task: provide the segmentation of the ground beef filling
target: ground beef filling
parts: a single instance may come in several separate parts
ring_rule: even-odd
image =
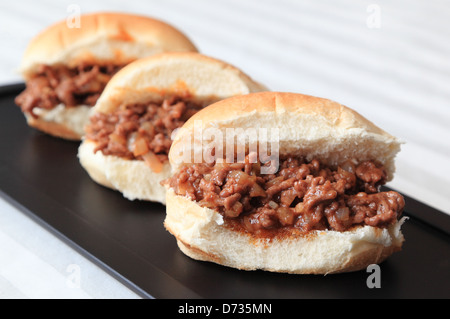
[[[105,155],[112,155],[127,159],[135,159],[144,161],[156,172],[160,171],[164,162],[168,159],[168,153],[172,143],[171,136],[172,132],[183,125],[189,118],[204,106],[200,103],[189,101],[187,97],[171,96],[158,103],[152,102],[126,105],[119,107],[117,111],[108,114],[98,113],[91,117],[90,123],[86,126],[86,138],[95,141],[97,145],[95,152],[100,151]]]
[[[276,174],[264,175],[260,174],[261,163],[249,163],[248,156],[245,163],[222,164],[194,164],[183,168],[166,182],[179,195],[187,196],[201,205],[218,211],[224,216],[227,224],[249,232],[262,234],[288,228],[306,232],[312,230],[327,230],[344,231],[356,225],[367,225],[384,228],[398,220],[404,207],[404,198],[395,191],[379,192],[380,186],[386,182],[386,173],[382,166],[369,161],[355,165],[350,161],[344,165],[333,169],[321,164],[317,159],[306,163],[305,159],[290,157],[280,160],[280,167]]]
[[[68,107],[72,107],[82,105],[93,106],[102,92],[104,88],[110,79],[122,66],[110,64],[104,65],[82,64],[74,68],[69,68],[65,66],[54,66],[40,65],[37,74],[27,81],[26,88],[21,94],[17,96],[15,101],[24,113],[28,113],[37,118],[37,116],[33,111],[36,107],[49,110],[52,109],[61,103]]]

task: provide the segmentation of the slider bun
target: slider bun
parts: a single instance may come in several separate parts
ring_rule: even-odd
[[[249,233],[224,227],[222,215],[191,200],[187,197],[178,195],[169,187],[166,193],[167,211],[164,226],[176,238],[178,246],[184,253],[192,258],[246,270],[254,270],[258,269],[299,274],[324,274],[354,271],[366,268],[369,264],[380,263],[393,253],[401,249],[404,239],[400,229],[403,219],[385,229],[368,226],[358,226],[346,232],[330,231],[313,231],[303,234],[292,232],[282,237],[277,236],[270,240],[257,237]],[[273,92],[262,92],[227,99],[216,103],[200,111],[188,120],[175,137],[169,155],[169,159],[174,173],[184,164],[182,160],[183,139],[193,133],[194,121],[202,120],[202,128],[213,127],[223,131],[227,128],[279,128],[280,156],[289,154],[316,158],[329,165],[336,165],[353,158],[359,161],[374,160],[384,164],[391,179],[394,171],[394,158],[400,147],[399,141],[351,109],[330,100],[300,94]],[[249,143],[260,143],[264,140],[250,140]],[[200,152],[195,149],[189,151]]]
[[[139,58],[167,51],[198,51],[193,43],[181,32],[167,23],[145,16],[131,14],[108,12],[80,15],[80,28],[70,26],[71,21],[63,20],[52,25],[44,30],[31,40],[21,61],[20,70],[25,79],[34,74],[40,64],[53,65],[61,64],[70,67],[74,67],[81,62],[97,63],[102,62],[113,62],[117,64],[125,64]]]
[[[80,144],[78,155],[81,164],[95,182],[108,188],[121,191],[124,197],[130,200],[145,200],[159,202],[165,204],[165,190],[159,183],[170,175],[170,166],[168,162],[165,163],[160,173],[154,173],[143,161],[137,160],[125,160],[116,156],[106,156],[99,152],[93,153],[96,146],[95,141],[87,140]]]
[[[198,53],[190,52],[183,53],[164,53],[134,61],[119,71],[107,85],[93,110],[93,115],[97,112],[108,113],[114,112],[121,105],[153,101],[160,101],[167,95],[191,96],[194,100],[207,103],[236,95],[240,95],[267,89],[254,81],[239,69],[224,62]],[[95,142],[84,138],[80,146],[78,156],[81,164],[96,183],[122,192],[125,197],[131,200],[136,199],[154,201],[165,204],[165,189],[159,182],[169,177],[171,169],[169,162],[165,163],[161,173],[154,173],[143,161],[135,160],[129,160],[114,156],[105,156],[100,151],[94,154]]]
[[[104,12],[82,15],[80,17],[80,28],[70,28],[68,22],[64,20],[52,25],[37,35],[29,44],[23,56],[19,70],[26,81],[37,72],[39,65],[64,65],[70,68],[75,67],[82,62],[96,64],[113,63],[117,65],[124,65],[140,58],[169,51],[198,51],[193,43],[182,33],[170,25],[158,20],[140,15]],[[51,135],[71,140],[80,140],[83,134],[85,120],[89,117],[90,107],[86,106],[71,108],[65,108],[63,104],[59,104],[58,111],[35,108],[40,113],[40,118],[33,118],[29,114],[25,114],[27,121],[29,125]]]
[[[404,239],[400,230],[403,220],[385,229],[376,228],[371,226],[357,227],[353,230],[344,232],[330,231],[312,231],[305,235],[297,235],[287,236],[270,240],[255,238],[246,233],[232,230],[223,226],[223,216],[208,208],[202,207],[188,198],[176,195],[172,189],[168,189],[166,193],[166,217],[164,224],[167,230],[176,237],[178,247],[183,253],[196,260],[207,261],[243,270],[263,270],[296,274],[326,274],[355,271],[365,269],[368,265],[381,263],[393,253],[400,250]]]
[[[243,96],[239,96],[217,102],[205,109],[198,112],[185,123],[180,131],[175,137],[169,155],[171,164],[175,171],[184,160],[184,151],[186,147],[184,140],[187,136],[193,136],[194,142],[200,142],[194,139],[201,134],[193,134],[195,128],[201,123],[201,129],[214,128],[220,130],[225,137],[227,128],[240,128],[244,129],[261,128],[268,129],[268,140],[254,139],[250,136],[248,141],[249,145],[271,141],[271,129],[278,128],[279,136],[279,153],[300,156],[305,156],[307,160],[318,159],[324,164],[334,166],[345,162],[349,159],[355,159],[361,162],[367,160],[375,160],[384,165],[387,171],[388,180],[392,180],[395,169],[394,159],[400,148],[400,141],[371,122],[355,111],[345,106],[330,100],[296,93],[278,92],[259,92]],[[202,143],[202,148],[195,147],[191,152],[205,152],[209,143]],[[237,136],[239,142],[241,136]]]
[[[36,118],[27,113],[24,114],[27,121],[28,125],[53,136],[68,140],[79,141],[84,134],[84,127],[88,120],[92,107],[84,105],[80,105],[76,107],[67,108],[62,104],[57,105],[54,109],[48,110],[37,108],[33,111],[40,116]]]
[[[106,86],[95,107],[95,112],[109,113],[115,111],[123,102],[130,103],[146,102],[150,100],[161,100],[166,94],[174,94],[191,95],[193,100],[215,102],[229,97],[267,90],[265,86],[255,81],[241,70],[225,62],[196,52],[167,52],[135,61],[119,71]]]

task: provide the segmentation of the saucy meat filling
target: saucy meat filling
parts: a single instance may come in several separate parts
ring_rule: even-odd
[[[157,103],[155,102],[132,104],[121,106],[115,112],[106,114],[99,112],[92,116],[89,123],[86,128],[86,138],[95,141],[97,145],[94,151],[100,151],[105,155],[114,155],[122,158],[142,160],[146,162],[155,172],[159,172],[162,168],[162,164],[168,159],[168,153],[172,143],[171,136],[172,132],[183,125],[191,116],[205,106],[202,104],[190,101],[186,98],[178,96],[165,97],[162,102]]]
[[[111,64],[99,65],[81,64],[74,68],[69,68],[65,66],[56,66],[40,65],[37,74],[27,81],[26,88],[21,94],[16,97],[15,102],[21,109],[24,113],[28,113],[35,117],[38,117],[33,111],[36,107],[49,110],[62,103],[68,107],[73,107],[79,105],[94,106],[104,88],[111,78],[122,66]]]
[[[380,186],[386,182],[386,173],[383,167],[372,161],[366,161],[356,165],[350,160],[344,165],[334,168],[321,164],[318,160],[306,161],[302,158],[292,157],[281,159],[278,171],[274,174],[260,174],[261,163],[250,163],[248,154],[245,163],[231,163],[196,164],[185,166],[166,182],[178,195],[187,196],[201,205],[215,210],[222,214],[227,224],[249,232],[262,234],[282,228],[294,228],[302,232],[313,230],[327,230],[344,231],[356,225],[368,225],[378,227],[385,227],[395,222],[401,215],[405,204],[402,196],[395,191],[380,192]]]

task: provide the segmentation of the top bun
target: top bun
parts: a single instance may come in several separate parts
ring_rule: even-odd
[[[115,111],[125,100],[127,104],[145,102],[152,100],[158,101],[166,95],[171,94],[186,96],[192,100],[207,102],[213,102],[236,95],[240,95],[267,90],[265,86],[255,81],[241,70],[223,61],[195,52],[166,52],[137,60],[129,64],[119,71],[108,83],[94,108],[94,112],[109,113]]]
[[[214,128],[220,130],[223,136],[228,138],[226,128],[241,128],[245,130],[252,128],[264,128],[268,130],[266,139],[260,135],[236,135],[237,144],[245,142],[247,146],[257,144],[275,142],[279,142],[279,155],[303,156],[308,160],[317,159],[323,163],[332,166],[339,165],[351,159],[361,162],[367,160],[374,160],[385,166],[388,181],[392,179],[395,170],[394,159],[399,150],[401,144],[398,139],[383,130],[352,109],[327,99],[294,93],[276,92],[261,92],[240,96],[232,97],[215,103],[200,111],[190,118],[178,132],[175,137],[170,150],[169,159],[172,167],[175,171],[179,166],[196,158],[203,158],[194,155],[199,153],[204,154],[212,144],[197,140],[203,134],[195,134],[194,130],[201,129]],[[278,131],[278,136],[273,136],[269,131],[275,127]],[[193,138],[193,143],[186,143],[186,137]]]
[[[193,43],[181,32],[167,23],[144,16],[109,12],[80,15],[79,26],[72,27],[65,19],[49,27],[36,36],[30,43],[26,50],[21,63],[20,70],[24,77],[28,78],[35,73],[40,64],[52,65],[61,64],[73,67],[82,62],[114,62],[114,64],[126,64],[138,58],[168,51],[198,51]]]

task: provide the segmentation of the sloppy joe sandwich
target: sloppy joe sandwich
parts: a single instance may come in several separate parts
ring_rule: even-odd
[[[165,53],[141,59],[131,63],[119,71],[109,82],[94,108],[89,122],[86,127],[86,133],[80,146],[78,155],[81,163],[93,180],[100,184],[122,192],[123,196],[130,200],[145,200],[165,203],[165,188],[159,183],[170,176],[170,165],[168,161],[168,154],[172,141],[172,133],[194,114],[209,104],[228,97],[265,90],[264,86],[256,82],[239,69],[220,60],[197,53],[186,52],[184,53]]]
[[[49,27],[37,35],[29,44],[22,59],[20,71],[26,81],[26,88],[15,100],[25,116],[29,125],[51,135],[70,140],[80,140],[92,106],[96,103],[105,86],[115,73],[130,62],[140,58],[169,51],[197,51],[193,43],[181,32],[169,24],[148,17],[137,15],[105,12],[82,15],[75,21],[61,21]]]
[[[404,199],[397,191],[381,191],[381,186],[393,178],[395,167],[394,159],[400,148],[399,140],[376,126],[352,109],[327,99],[292,93],[262,92],[222,100],[198,112],[186,122],[176,135],[169,153],[173,175],[163,183],[167,187],[165,228],[174,236],[181,251],[194,259],[211,262],[244,270],[262,270],[300,274],[325,274],[356,271],[381,262],[401,248],[404,240],[401,230]],[[208,134],[198,134],[209,130]],[[224,140],[217,141],[218,136]]]

